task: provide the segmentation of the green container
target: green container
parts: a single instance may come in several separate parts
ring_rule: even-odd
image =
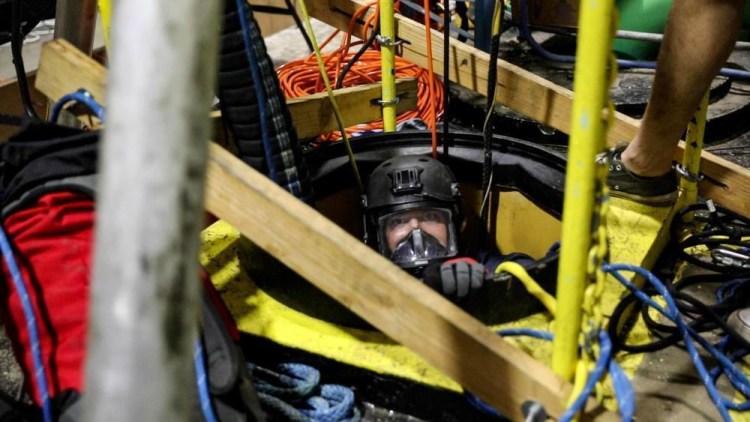
[[[620,17],[618,29],[652,33],[662,33],[672,4],[672,0],[616,0],[616,4]],[[658,53],[659,43],[630,40],[616,39],[613,48],[619,58],[635,60],[655,60]],[[743,29],[740,39],[747,40],[748,32],[745,28],[750,27],[750,2],[746,2],[743,18]]]

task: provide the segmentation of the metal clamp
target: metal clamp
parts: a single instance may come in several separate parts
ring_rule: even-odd
[[[382,106],[396,105],[400,102],[400,98],[398,97],[394,97],[393,99],[389,100],[375,99],[371,101],[375,104],[378,104]]]
[[[690,182],[696,183],[701,181],[704,179],[704,175],[700,173],[693,173],[688,170],[682,165],[678,163],[674,163],[674,167],[677,173],[682,177]]]
[[[379,34],[377,36],[376,34],[376,39],[381,46],[392,47],[396,47],[405,43],[405,41],[403,40],[398,40],[394,41],[389,37],[384,37]]]

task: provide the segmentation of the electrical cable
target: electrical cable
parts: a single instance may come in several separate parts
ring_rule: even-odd
[[[482,130],[484,140],[482,176],[482,191],[485,198],[489,197],[493,169],[492,162],[492,137],[493,133],[492,118],[496,101],[495,96],[497,77],[497,62],[499,54],[499,49],[500,37],[502,29],[502,14],[504,7],[504,0],[499,0],[499,5],[496,5],[493,15],[492,26],[492,33],[488,76],[487,81],[487,98],[486,115]],[[480,212],[480,218],[481,224],[480,228],[483,232],[480,238],[487,238],[485,231],[487,230],[489,206],[489,201],[484,200]]]
[[[335,51],[322,56],[328,77],[337,78],[337,87],[347,87],[380,82],[380,55],[377,50],[360,48],[355,54],[348,50],[360,44],[356,42],[349,44],[345,44]],[[321,77],[316,62],[311,55],[280,66],[277,70],[281,89],[286,98],[297,98],[323,91]],[[401,113],[397,116],[397,123],[402,123],[411,119],[420,118],[429,124],[430,118],[429,100],[425,94],[429,81],[426,70],[396,55],[395,60],[395,72],[397,78],[415,77],[418,81],[417,108]],[[345,132],[349,137],[361,132],[383,130],[382,118],[371,122],[346,128]],[[439,106],[438,114],[442,112],[442,84],[439,79],[434,79],[435,92],[439,94],[434,103]],[[341,140],[339,131],[319,136],[317,143],[333,142]],[[364,38],[368,41],[375,40],[377,33],[373,30]],[[320,45],[324,48],[333,36]]]
[[[11,277],[11,281],[19,297],[26,323],[32,355],[32,364],[43,415],[43,422],[52,422],[52,412],[45,367],[43,361],[37,319],[35,315],[32,303],[16,260],[9,240],[6,235],[5,231],[0,226],[0,250]]]
[[[40,120],[32,104],[22,54],[22,49],[21,14],[22,7],[21,0],[12,0],[11,27],[11,48],[13,60],[21,98],[26,115],[35,120]]]
[[[372,30],[370,35],[367,39],[362,45],[360,49],[349,59],[341,71],[336,79],[335,89],[339,89],[343,87],[343,83],[346,76],[352,67],[360,60],[362,56],[373,44],[379,34],[379,25],[375,25],[377,26]]]

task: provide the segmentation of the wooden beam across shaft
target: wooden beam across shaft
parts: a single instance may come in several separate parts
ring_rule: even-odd
[[[289,99],[286,101],[299,138],[303,139],[316,136],[322,133],[327,133],[339,129],[328,94],[324,92],[293,99]],[[381,107],[377,102],[381,97],[381,83],[376,83],[341,89],[333,91],[344,122],[346,127],[372,121],[382,118]],[[396,109],[397,114],[414,109],[417,105],[417,80],[413,78],[401,79],[396,82],[396,94],[399,99]]]
[[[498,71],[496,93],[497,102],[505,105],[537,121],[566,133],[570,133],[573,92],[503,60],[497,60]],[[745,200],[750,196],[750,171],[703,150],[701,161],[701,171],[710,179],[701,183],[699,194],[744,215],[750,215],[750,201]],[[451,42],[450,80],[476,92],[486,94],[489,59],[488,54],[463,43]],[[425,29],[423,25],[397,14],[397,37],[403,41],[401,53],[402,57],[422,67],[427,66]],[[310,2],[310,15],[344,31],[348,30],[351,15],[367,2],[361,0],[330,0]],[[621,113],[617,113],[608,134],[608,142],[611,146],[620,141],[633,139],[640,122]],[[434,52],[442,51],[443,37],[442,33],[432,30],[432,48]],[[443,59],[441,54],[433,54],[433,66],[441,74]],[[674,159],[681,161],[684,145],[682,141]]]
[[[497,408],[512,420],[523,420],[521,405],[528,400],[540,401],[552,417],[559,417],[572,387],[552,373],[550,369],[501,339],[478,321],[374,251],[313,209],[295,198],[268,179],[217,145],[211,144],[207,174],[206,209],[236,227],[240,232],[319,288],[395,340],[416,352],[434,366]],[[615,416],[599,408],[592,413],[599,420],[615,420]],[[590,410],[596,405],[590,400]]]
[[[54,40],[44,45],[42,50],[36,88],[54,101],[80,88],[86,88],[100,104],[105,104],[106,76],[106,68],[64,40]],[[338,129],[328,97],[326,93],[319,93],[287,101],[294,125],[300,138],[309,138]],[[346,126],[381,119],[381,108],[375,101],[380,98],[380,83],[334,90]],[[398,113],[414,109],[417,105],[417,80],[413,78],[404,78],[397,81],[397,95],[400,99],[396,109]],[[221,113],[216,113],[211,115],[218,118]]]

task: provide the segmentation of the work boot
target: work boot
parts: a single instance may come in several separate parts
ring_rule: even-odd
[[[607,183],[610,188],[610,196],[622,198],[650,206],[665,206],[673,204],[677,197],[677,177],[674,169],[670,169],[665,175],[654,177],[645,177],[639,176],[628,170],[622,160],[621,156],[628,144],[622,141],[615,147],[603,154],[596,160],[600,163],[606,163],[609,168]]]

